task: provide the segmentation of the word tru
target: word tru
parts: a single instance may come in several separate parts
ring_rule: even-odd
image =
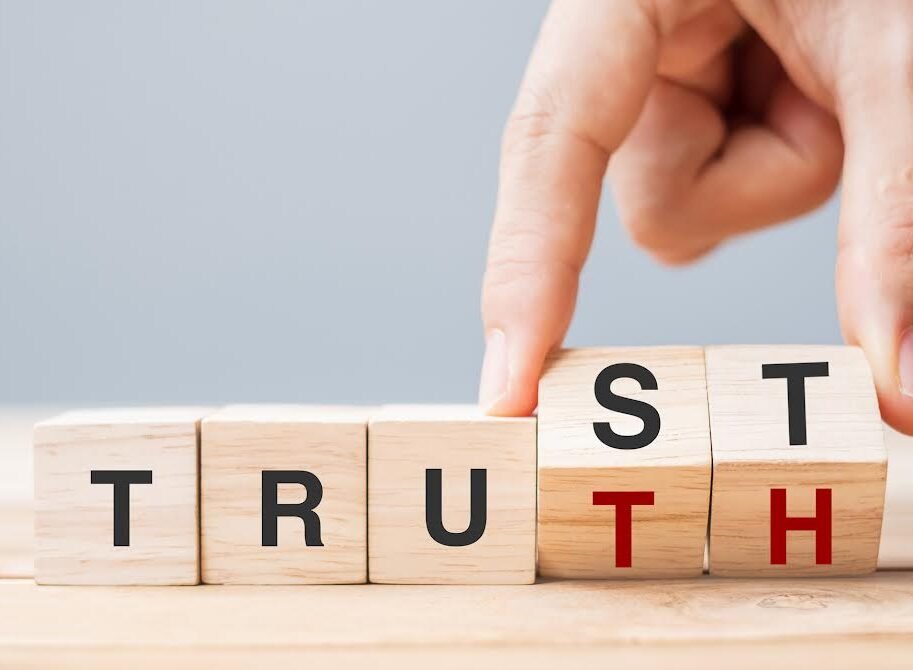
[[[280,517],[296,518],[302,520],[304,545],[311,547],[324,547],[321,537],[321,521],[317,508],[323,497],[323,485],[316,475],[307,471],[274,471],[264,470],[261,474],[261,547],[278,547],[278,521]],[[442,469],[425,469],[425,521],[428,534],[438,544],[449,547],[464,547],[479,541],[485,532],[487,516],[487,469],[475,468],[470,471],[470,518],[467,528],[460,532],[451,532],[443,526],[443,512]],[[153,470],[91,470],[91,484],[113,484],[113,547],[130,547],[130,485],[151,485],[153,481]],[[303,486],[305,498],[299,503],[278,503],[278,488],[282,484]]]

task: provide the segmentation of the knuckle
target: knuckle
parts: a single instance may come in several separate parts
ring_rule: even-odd
[[[522,86],[513,110],[509,116],[502,135],[502,155],[509,157],[536,153],[551,143],[559,141],[570,141],[599,148],[599,144],[586,129],[586,124],[581,116],[581,110],[590,107],[577,101],[573,93],[563,90],[561,84],[528,82]]]
[[[822,166],[811,175],[808,180],[805,191],[806,196],[803,204],[803,210],[810,210],[822,205],[828,201],[834,194],[839,184],[839,171]]]
[[[494,299],[499,296],[513,293],[515,289],[523,293],[530,287],[548,281],[563,284],[570,280],[576,282],[579,272],[578,268],[570,263],[557,260],[513,256],[511,257],[500,257],[489,262],[485,275],[483,295],[488,298]]]
[[[812,208],[824,203],[833,195],[839,184],[843,165],[843,150],[842,143],[835,145],[822,143],[819,150],[814,152],[801,179],[796,179],[795,189],[805,194],[805,208]]]
[[[856,282],[863,277],[868,277],[882,287],[888,294],[913,297],[913,197],[885,204],[875,225],[839,236],[837,260],[838,269],[845,277],[844,281]]]
[[[880,229],[871,237],[875,242],[878,256],[901,264],[908,267],[913,263],[913,166],[909,166],[892,175],[884,177],[876,182],[877,196],[881,204],[877,224]]]
[[[505,155],[524,154],[539,146],[551,136],[557,133],[559,127],[556,103],[546,94],[525,91],[520,94],[514,110],[510,114],[504,129],[502,139],[502,150]]]
[[[632,241],[636,246],[650,255],[654,260],[668,266],[679,266],[695,261],[717,246],[717,240],[709,240],[687,233],[687,223],[670,208],[664,207],[651,207],[636,210],[624,217],[625,226]]]
[[[655,259],[662,264],[671,267],[678,267],[690,264],[704,257],[716,248],[716,244],[711,243],[706,246],[683,249],[662,253],[658,253],[653,255]]]
[[[640,248],[649,252],[667,247],[670,243],[668,227],[662,223],[669,220],[657,208],[643,208],[631,212],[623,217],[627,231],[633,243]]]
[[[505,237],[492,245],[483,283],[482,300],[483,314],[489,315],[509,309],[535,309],[536,298],[549,298],[573,292],[576,288],[580,271],[579,264],[556,255],[540,253],[533,244],[514,242],[527,234],[533,238],[542,238],[537,233],[531,231],[515,236]]]
[[[670,208],[663,205],[656,205],[629,210],[621,216],[629,236],[634,244],[641,249],[652,254],[660,253],[679,246],[679,240],[676,231],[679,227],[676,223],[676,219]]]
[[[514,205],[495,228],[489,248],[489,271],[502,274],[508,272],[578,274],[582,270],[583,257],[576,252],[578,243],[574,229],[570,226],[564,227],[553,225],[558,216],[558,211],[548,211],[536,206],[527,207]]]
[[[913,281],[913,211],[909,211],[905,217],[900,219],[895,219],[886,223],[883,234],[879,236],[878,252],[880,257],[887,260],[889,267],[900,271],[896,278],[909,286]]]
[[[521,289],[540,274],[541,270],[539,263],[533,260],[514,258],[501,258],[489,263],[485,276],[483,292],[483,302],[490,303],[496,301],[501,296],[511,293],[515,287]]]

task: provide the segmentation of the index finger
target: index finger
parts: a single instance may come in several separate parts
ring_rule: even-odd
[[[531,413],[536,406],[538,380],[546,355],[562,341],[573,313],[579,275],[591,243],[601,188],[609,157],[635,124],[656,72],[658,31],[637,0],[556,0],[548,12],[504,134],[497,205],[483,287],[483,317],[487,343],[480,387],[480,405],[491,414],[522,415]]]

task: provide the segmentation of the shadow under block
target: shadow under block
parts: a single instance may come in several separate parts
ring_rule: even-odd
[[[369,426],[369,543],[369,577],[371,582],[409,584],[527,584],[535,582],[536,482],[536,418],[510,418],[485,416],[474,406],[389,406],[372,417]]]
[[[710,536],[710,572],[722,576],[827,576],[864,574],[876,569],[883,510],[887,463],[882,427],[870,370],[861,349],[838,346],[719,346],[706,349],[708,392],[713,442],[713,483]]]
[[[35,580],[40,584],[157,585],[187,585],[199,583],[198,467],[199,423],[206,410],[198,408],[139,408],[135,409],[104,409],[70,412],[37,424],[34,430],[35,511]]]
[[[696,347],[657,347],[653,348],[604,348],[561,350],[551,357],[539,385],[538,563],[541,576],[559,578],[673,578],[699,576],[703,569],[711,480],[711,458],[703,351]]]
[[[204,583],[288,584],[333,584],[364,583],[367,579],[367,497],[367,410],[354,408],[307,406],[229,406],[206,418],[202,424],[201,463],[202,517],[202,579]]]

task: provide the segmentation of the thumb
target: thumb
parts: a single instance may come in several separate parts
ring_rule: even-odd
[[[480,406],[491,414],[526,415],[536,408],[538,380],[547,354],[561,343],[574,309],[578,277],[590,247],[601,188],[608,158],[632,127],[644,103],[655,72],[657,35],[650,19],[636,0],[614,2],[559,0],[551,5],[504,136],[499,191],[483,288],[482,309],[487,342],[479,393]]]
[[[846,146],[843,195],[837,264],[837,290],[843,331],[847,341],[861,345],[872,367],[882,415],[887,422],[905,433],[913,434],[913,88],[909,76],[913,53],[908,53],[906,67],[886,67],[875,70],[877,76],[856,77],[854,82],[861,87],[841,97],[841,118]]]

